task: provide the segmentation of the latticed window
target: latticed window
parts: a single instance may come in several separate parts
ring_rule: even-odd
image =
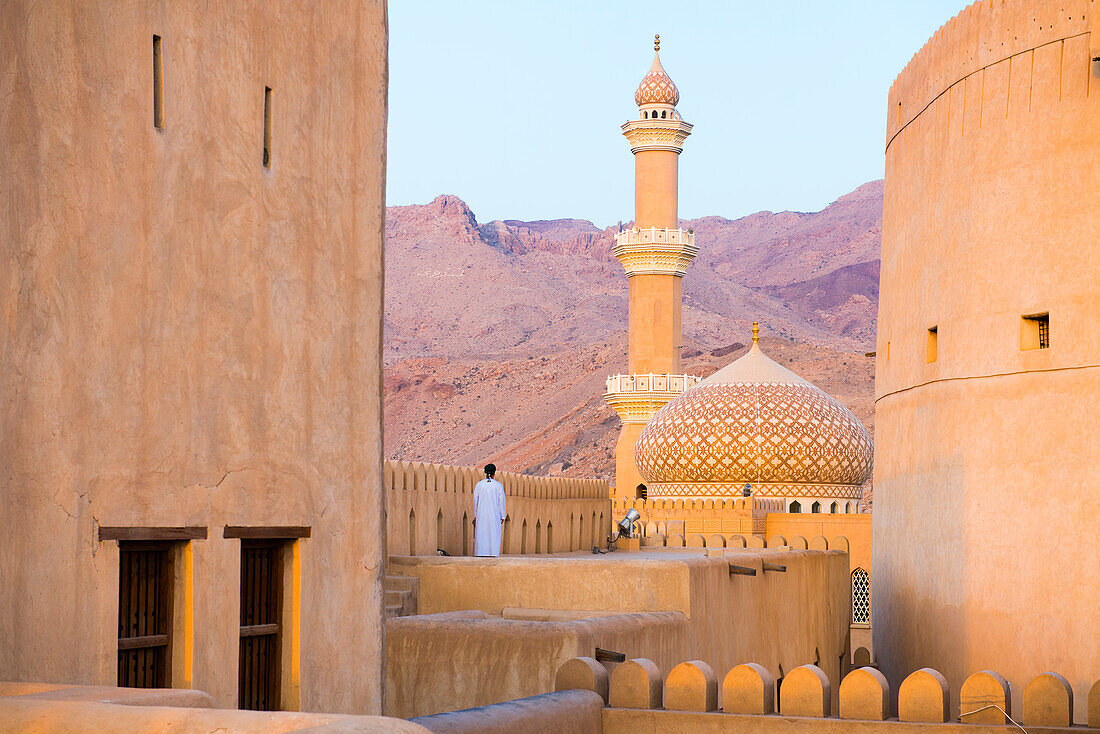
[[[239,709],[272,710],[279,708],[280,658],[280,625],[282,586],[281,542],[274,540],[241,540],[241,586],[239,664]]]
[[[1021,326],[1021,350],[1050,349],[1050,327],[1049,314],[1041,313],[1022,317]]]
[[[171,594],[172,568],[169,542],[122,542],[120,546],[117,686],[152,688],[169,686],[169,654],[171,615]]]
[[[852,624],[870,624],[870,584],[868,571],[858,567],[851,573],[852,597]]]

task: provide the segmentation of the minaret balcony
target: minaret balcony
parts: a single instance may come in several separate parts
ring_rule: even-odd
[[[633,154],[646,151],[669,151],[681,154],[684,141],[691,133],[693,125],[680,119],[638,119],[628,121],[621,126],[622,133],[628,139]]]
[[[684,374],[649,374],[621,374],[607,378],[604,399],[618,414],[623,423],[646,423],[661,407],[680,394],[700,381],[700,377]]]
[[[664,274],[683,277],[689,265],[698,253],[698,248],[695,244],[693,230],[654,227],[646,228],[636,227],[616,234],[612,253],[623,265],[628,277],[640,274]]]

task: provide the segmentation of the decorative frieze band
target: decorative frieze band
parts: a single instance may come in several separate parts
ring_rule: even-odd
[[[679,154],[682,150],[683,141],[691,134],[692,125],[682,120],[643,120],[630,120],[621,126],[624,135],[631,144],[632,153],[636,154],[640,152],[652,150],[671,151]]]
[[[628,374],[611,376],[607,380],[607,391],[603,398],[616,411],[623,423],[635,423],[644,424],[664,405],[690,387],[698,383],[700,378],[692,375],[650,374]]]
[[[751,483],[752,496],[762,498],[856,499],[862,499],[862,487],[857,485],[783,483]],[[661,483],[653,482],[648,484],[648,497],[716,498],[741,497],[745,483]]]
[[[645,424],[662,407],[679,394],[677,393],[635,393],[612,393],[604,395],[604,399],[616,412],[624,424]]]
[[[678,394],[698,383],[700,378],[696,376],[685,374],[626,374],[616,375],[606,378],[606,393],[635,392],[670,392]]]

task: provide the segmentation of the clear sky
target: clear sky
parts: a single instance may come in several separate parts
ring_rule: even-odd
[[[891,81],[936,29],[966,5],[966,0],[703,1],[519,0],[390,0],[388,203],[425,203],[441,193],[456,194],[470,205],[479,220],[583,218],[604,226],[633,217],[633,161],[618,126],[637,115],[632,94],[651,64],[653,35],[660,32],[662,64],[680,90],[679,112],[695,127],[680,158],[680,217],[690,218],[713,214],[733,218],[761,210],[817,211],[864,182],[882,177],[886,99]]]

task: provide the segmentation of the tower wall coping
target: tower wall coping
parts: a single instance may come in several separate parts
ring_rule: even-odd
[[[913,57],[892,83],[888,97],[887,148],[894,136],[920,115],[938,96],[967,77],[991,65],[1041,46],[1092,32],[1091,47],[1100,55],[1100,11],[1091,0],[1068,0],[1037,2],[1029,0],[978,0],[942,25]]]

